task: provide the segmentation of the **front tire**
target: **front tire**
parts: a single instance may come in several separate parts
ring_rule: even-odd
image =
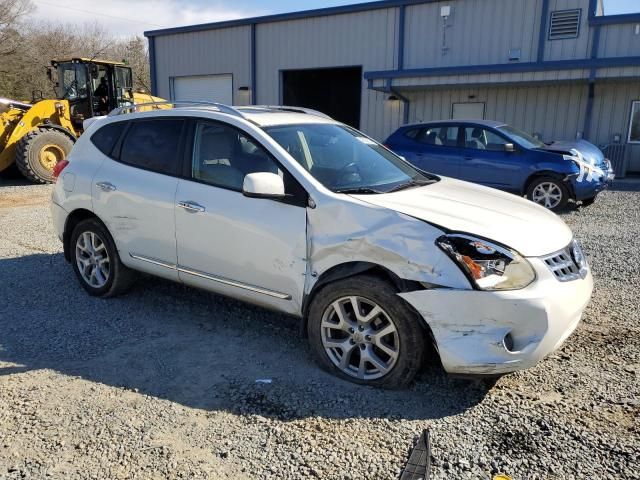
[[[425,349],[425,336],[416,314],[408,307],[389,283],[377,277],[363,274],[323,286],[310,304],[307,328],[311,350],[316,360],[323,369],[351,382],[383,388],[396,389],[407,387],[423,364]]]
[[[561,210],[566,207],[569,199],[569,191],[562,181],[553,177],[544,176],[534,179],[530,184],[527,189],[526,195],[529,200],[555,212]]]
[[[15,162],[22,175],[33,182],[42,183],[51,183],[54,181],[53,174],[53,169],[58,162],[67,158],[74,144],[73,140],[67,135],[54,129],[41,127],[30,132],[21,138],[17,146]]]
[[[107,298],[116,296],[127,291],[133,283],[134,275],[132,271],[122,264],[112,237],[102,223],[94,218],[81,221],[73,230],[70,241],[71,262],[75,273],[83,288],[92,296]]]

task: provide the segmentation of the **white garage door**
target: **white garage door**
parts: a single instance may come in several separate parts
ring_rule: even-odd
[[[185,101],[205,101],[223,103],[229,105],[233,105],[232,75],[204,75],[198,76],[175,77],[173,80],[172,100]]]

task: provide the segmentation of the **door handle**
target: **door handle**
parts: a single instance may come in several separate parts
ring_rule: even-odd
[[[463,156],[464,160],[472,160],[475,158],[471,156],[464,156],[464,158]]]
[[[105,192],[111,192],[117,190],[116,186],[112,184],[109,182],[99,182],[95,185]]]
[[[205,207],[197,203],[189,201],[179,201],[177,205],[185,210],[192,213],[198,213],[205,212]]]

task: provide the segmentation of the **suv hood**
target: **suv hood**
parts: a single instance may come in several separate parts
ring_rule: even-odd
[[[351,195],[361,201],[396,211],[422,220],[450,231],[464,232],[498,242],[515,250],[525,257],[538,257],[559,251],[569,245],[573,237],[572,232],[558,216],[542,207],[518,196],[470,183],[443,177],[438,183],[388,194],[364,195]]]

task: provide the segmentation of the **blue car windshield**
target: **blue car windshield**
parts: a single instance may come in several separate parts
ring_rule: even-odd
[[[355,130],[345,126],[336,124],[301,124],[268,127],[263,129],[276,141],[304,168],[327,188],[337,193],[360,193],[367,194],[384,193],[431,183],[434,179],[418,171],[404,160],[374,141]]]
[[[542,142],[534,137],[520,130],[510,126],[506,125],[497,128],[498,130],[504,134],[512,140],[524,147],[529,149],[538,148],[544,148],[546,145]]]

